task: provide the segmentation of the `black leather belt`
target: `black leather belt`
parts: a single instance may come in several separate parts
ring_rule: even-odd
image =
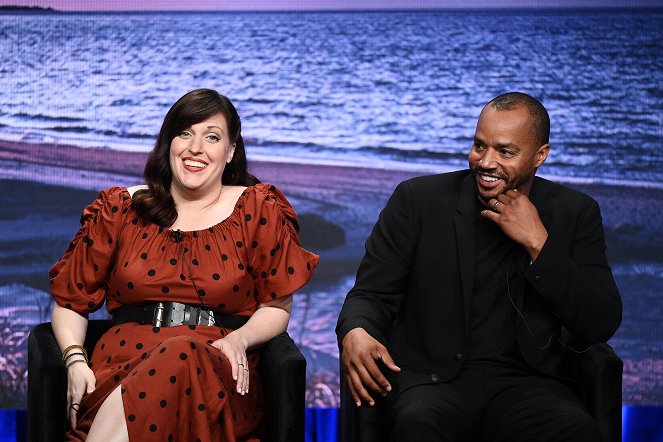
[[[114,325],[130,322],[135,322],[142,325],[149,324],[158,327],[164,327],[184,325],[205,325],[210,326],[214,325],[235,330],[247,323],[249,316],[243,316],[222,314],[199,306],[170,301],[164,302],[147,303],[142,305],[123,305],[112,312],[112,316]]]

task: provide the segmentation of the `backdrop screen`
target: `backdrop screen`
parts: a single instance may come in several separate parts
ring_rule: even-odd
[[[663,405],[663,196],[662,126],[663,18],[662,10],[456,10],[452,11],[136,13],[0,13],[0,303],[0,408],[26,408],[26,336],[34,324],[50,320],[49,268],[60,258],[79,226],[80,213],[102,188],[141,184],[142,167],[168,108],[185,92],[200,87],[213,88],[228,96],[239,108],[251,169],[260,179],[281,187],[300,216],[303,245],[321,255],[321,263],[310,283],[296,293],[289,331],[308,360],[308,405],[337,406],[339,401],[338,352],[334,329],[340,307],[353,282],[366,237],[395,185],[410,177],[465,168],[477,118],[482,105],[500,93],[519,89],[542,100],[552,119],[551,153],[538,174],[586,192],[601,203],[610,261],[624,301],[623,323],[611,343],[625,362],[624,402],[634,405]],[[94,317],[108,315],[103,307]]]

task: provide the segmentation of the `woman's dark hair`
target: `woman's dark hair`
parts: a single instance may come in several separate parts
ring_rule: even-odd
[[[171,142],[180,132],[217,114],[223,115],[227,123],[231,145],[236,144],[231,162],[226,165],[221,180],[222,184],[250,186],[260,181],[248,172],[244,141],[241,135],[241,122],[236,109],[228,98],[211,89],[196,89],[184,95],[170,108],[164,120],[154,147],[148,157],[144,171],[144,179],[149,189],[137,191],[132,198],[132,206],[143,222],[151,222],[160,226],[167,227],[173,224],[177,218],[175,203],[170,192],[172,174],[169,157]]]

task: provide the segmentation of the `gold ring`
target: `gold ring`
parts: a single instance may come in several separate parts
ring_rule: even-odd
[[[497,200],[493,206],[493,209],[496,209],[497,205],[501,202],[498,201]]]

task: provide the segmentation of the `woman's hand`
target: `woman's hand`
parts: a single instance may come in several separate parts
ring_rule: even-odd
[[[233,378],[236,382],[237,388],[237,392],[243,395],[249,392],[249,367],[246,352],[248,345],[247,341],[241,337],[241,333],[235,331],[212,343],[211,345],[219,349],[226,356],[230,363],[232,370],[232,374]]]
[[[95,389],[96,379],[92,371],[82,358],[80,363],[74,363],[67,368],[68,376],[67,406],[71,428],[75,428],[77,421],[77,414],[83,395],[92,393]]]
[[[246,394],[249,390],[249,368],[246,353],[247,349],[252,349],[267,342],[280,333],[286,330],[292,306],[292,296],[288,296],[266,304],[259,304],[257,311],[252,314],[246,324],[222,338],[212,343],[214,347],[218,348],[228,359],[231,365],[233,378],[237,383],[237,393]]]

